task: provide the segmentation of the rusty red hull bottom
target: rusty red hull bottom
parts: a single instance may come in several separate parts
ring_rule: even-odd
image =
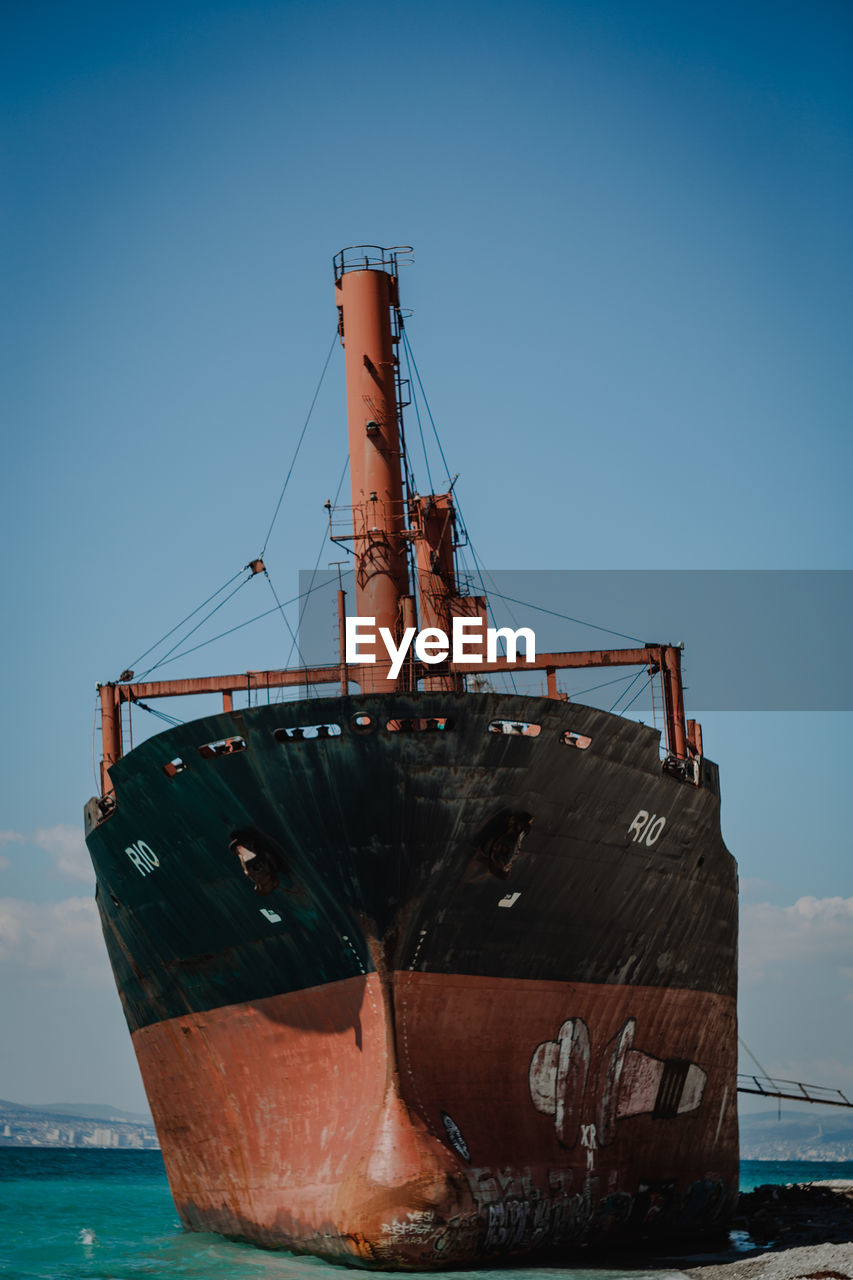
[[[682,989],[529,981],[405,971],[384,979],[373,973],[294,993],[175,1018],[139,1029],[134,1040],[178,1211],[185,1226],[367,1267],[434,1269],[571,1249],[582,1241],[609,1242],[691,1234],[723,1222],[738,1193],[733,999]]]

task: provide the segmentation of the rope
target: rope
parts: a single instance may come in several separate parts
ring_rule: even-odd
[[[636,681],[646,674],[646,670],[641,668],[634,676],[627,688],[623,690],[609,710],[612,714],[618,704],[630,691]],[[642,687],[631,701],[623,710],[627,710],[627,706],[630,706],[643,690]]]
[[[178,653],[168,660],[174,662],[214,642],[248,626],[255,622],[278,612],[278,606],[274,606],[257,615],[189,648]],[[285,608],[289,605],[295,603],[311,594],[311,591],[307,591],[284,602],[280,607]],[[166,660],[160,665],[167,665]]]
[[[248,577],[243,579],[235,589],[231,592],[174,645],[161,659],[136,678],[138,681],[142,681],[155,670],[164,665],[177,648],[182,644],[193,634],[235,595],[255,575],[250,573]]]
[[[263,559],[266,548],[281,507],[283,499],[315,407],[338,336],[337,325],[335,332],[300,435],[283,485],[278,500],[273,516],[266,534],[259,558]]]
[[[632,678],[631,673],[629,672],[624,675],[609,681],[587,688],[573,691],[570,697],[574,698],[577,695],[583,696],[591,692],[605,688]],[[621,696],[628,691],[626,688]]]
[[[401,331],[404,335],[404,352],[406,359],[407,372],[412,392],[412,402],[414,407],[427,474],[430,494],[435,492],[423,431],[418,401],[412,377],[411,365],[407,343],[405,339],[405,332],[401,327]]]
[[[738,1041],[747,1054],[759,1069],[760,1074],[767,1079],[773,1079],[770,1075],[754,1055],[746,1044],[742,1037],[738,1034]]]
[[[403,479],[407,505],[417,490],[414,474],[410,466],[409,454],[406,441],[404,407],[402,401],[402,391],[399,362],[399,358],[396,363],[394,376],[395,386],[395,397],[397,401],[397,419],[399,431],[400,454],[403,466]],[[400,334],[403,330],[403,321],[401,313],[398,309],[396,313]],[[407,553],[412,549],[407,546]],[[411,391],[411,381],[409,377],[410,389]]]
[[[453,486],[450,470],[430,407],[414,355],[405,328],[400,328],[410,376],[413,369],[433,432],[442,462],[446,472],[448,488],[452,490]],[[483,572],[476,551],[465,526],[460,503],[457,495],[457,512],[470,549],[481,588],[493,626],[497,627],[494,611],[483,578]],[[421,438],[431,489],[433,486],[422,429]],[[507,674],[514,693],[519,691],[513,674],[510,670]],[[421,428],[420,415],[413,385],[413,396],[419,428]]]
[[[531,604],[522,600],[505,595],[493,589],[490,593],[486,592],[479,560],[462,516],[461,503],[457,497],[457,509],[461,526],[471,548],[481,587],[488,600],[490,595],[500,599],[542,612],[569,622],[642,645],[643,641],[637,637],[569,616],[554,610]],[[451,484],[450,471],[441,443],[406,331],[402,329],[402,334],[408,367],[413,368],[430,421],[442,461],[447,473],[449,486]],[[420,418],[416,396],[412,395],[420,430]],[[421,431],[421,440],[426,461],[426,450]],[[489,612],[494,624],[494,614],[489,602]],[[432,483],[427,460],[427,469],[431,487]]]
[[[407,356],[407,362],[411,360],[411,366],[414,370],[424,403],[433,431],[442,461],[448,477],[447,481],[449,488],[452,483],[450,472],[430,408],[418,369],[405,329],[401,329],[401,333]]]
[[[482,569],[475,548],[468,532],[462,515],[461,504],[457,496],[457,509],[463,532],[467,538],[471,551],[482,591],[487,600],[489,615],[496,626],[494,614],[490,600],[491,596],[554,616],[567,621],[627,640],[639,645],[643,643],[639,638],[563,614],[557,611],[534,605],[494,590],[486,592]],[[450,470],[441,443],[406,331],[401,329],[408,367],[414,370],[417,381],[433,431],[442,461],[448,476],[448,484],[451,484]],[[421,438],[431,488],[432,483],[422,431]],[[417,398],[413,395],[419,430],[421,426]],[[517,692],[514,679],[510,673],[514,692]]]
[[[633,704],[646,690],[647,686],[646,685],[642,685],[635,695],[623,708],[620,714],[624,714]],[[650,675],[648,683],[651,685],[653,681],[654,677]],[[631,686],[629,685],[625,692],[629,691]],[[637,674],[642,675],[642,671]]]
[[[280,614],[286,626],[292,641],[291,655],[294,645],[300,662],[303,667],[307,665],[299,647],[298,640],[284,611],[284,608],[279,599],[268,570],[266,570],[265,574]],[[288,661],[285,665],[289,665],[289,654]]]
[[[178,630],[197,613],[226,589],[245,570],[241,569],[236,573],[222,586],[156,642],[136,658],[132,663],[128,664],[128,669],[134,669],[138,663]]]
[[[509,601],[564,620],[609,634],[623,639],[630,640],[637,644],[642,646],[644,642],[637,637],[629,635],[595,624],[566,615],[560,612],[504,595],[496,591],[492,592],[498,598]]]
[[[100,795],[101,782],[98,775],[96,749],[96,736],[99,706],[99,698],[96,693],[94,707],[92,733],[92,760],[93,776],[95,783],[96,794]]]
[[[265,610],[249,619],[225,630],[193,646],[174,653],[174,649],[180,646],[176,645],[155,665],[158,667],[174,662],[195,652],[225,637],[277,612],[282,614],[289,629],[292,640],[292,645],[285,666],[289,665],[293,652],[294,647],[298,648],[296,637],[291,629],[283,612],[288,606],[299,602],[309,597],[315,591],[323,587],[323,583],[315,585],[315,580],[326,539],[329,531],[325,530],[312,574],[309,586],[307,590],[283,602],[280,601],[268,573],[267,575],[276,603],[272,608]],[[335,495],[334,503],[337,503],[344,481],[349,463],[349,457],[346,455]],[[182,644],[194,632],[189,632],[178,644]],[[203,623],[207,619],[203,619],[193,630],[197,630]],[[152,714],[163,714],[152,710]],[[142,680],[147,673],[137,679]],[[211,617],[215,610],[206,616]],[[152,672],[155,668],[153,667],[148,670]],[[221,601],[222,605],[227,601]],[[181,720],[176,723],[183,723]],[[142,706],[142,703],[136,704]]]
[[[308,589],[304,594],[305,599],[316,589],[314,584],[329,531],[325,529],[312,573]],[[332,505],[336,506],[349,466],[349,455],[347,452]],[[289,666],[293,652],[293,648],[296,643],[295,636],[286,661],[285,666]],[[296,599],[304,598],[301,596]]]
[[[186,723],[182,720],[155,709],[139,701],[134,700],[135,705],[149,713],[164,721],[173,727]]]
[[[497,622],[489,596],[484,583],[483,574],[474,545],[469,534],[468,539],[468,545],[471,551],[483,595],[486,599],[487,609],[493,625],[497,630]],[[504,674],[507,674],[512,687],[513,693],[518,694],[518,690],[513,672],[511,669]]]

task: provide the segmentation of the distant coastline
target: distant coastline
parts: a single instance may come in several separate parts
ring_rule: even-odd
[[[160,1145],[151,1118],[100,1105],[55,1104],[27,1105],[0,1100],[0,1147],[79,1148],[157,1150]]]
[[[826,1162],[853,1161],[853,1112],[840,1113],[816,1106],[807,1111],[783,1111],[780,1118],[775,1112],[740,1116],[740,1152],[742,1160]]]
[[[34,1105],[20,1104],[0,1099],[0,1147],[33,1147],[159,1150],[159,1143],[151,1117],[103,1105],[62,1103]],[[741,1160],[769,1162],[853,1162],[853,1115],[815,1111],[783,1112],[781,1118],[769,1113],[741,1116]]]

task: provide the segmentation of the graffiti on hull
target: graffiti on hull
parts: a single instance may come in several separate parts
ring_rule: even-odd
[[[474,1214],[455,1216],[434,1236],[432,1247],[437,1255],[452,1254],[458,1257],[488,1257],[538,1249],[551,1249],[593,1238],[599,1240],[627,1231],[641,1238],[666,1226],[668,1231],[682,1227],[710,1226],[726,1208],[726,1185],[717,1175],[696,1181],[680,1193],[675,1181],[640,1183],[634,1194],[614,1189],[604,1194],[600,1178],[594,1174],[575,1175],[569,1170],[547,1169],[547,1186],[538,1185],[529,1168],[516,1172],[509,1169],[473,1168],[464,1172],[478,1210]]]
[[[634,1048],[636,1019],[630,1017],[603,1050],[593,1066],[589,1028],[582,1018],[570,1018],[562,1023],[555,1039],[538,1044],[529,1063],[529,1088],[532,1104],[539,1112],[552,1117],[559,1145],[571,1150],[579,1144],[587,1150],[587,1169],[594,1168],[594,1151],[613,1142],[619,1120],[648,1113],[657,1118],[670,1118],[698,1110],[701,1103],[708,1075],[697,1063],[675,1058],[662,1059]]]
[[[678,1178],[631,1181],[630,1188],[622,1187],[617,1148],[604,1154],[617,1138],[620,1123],[632,1117],[676,1118],[699,1110],[706,1092],[708,1073],[697,1063],[674,1057],[661,1058],[635,1045],[637,1020],[629,1017],[603,1046],[595,1042],[583,1017],[563,1020],[554,1037],[535,1046],[528,1063],[529,1098],[537,1112],[550,1118],[560,1148],[576,1152],[567,1168],[476,1167],[476,1142],[467,1140],[448,1113],[440,1112],[447,1140],[468,1165],[463,1170],[475,1211],[450,1217],[432,1238],[431,1247],[439,1257],[484,1258],[569,1246],[578,1242],[620,1236],[643,1238],[660,1233],[710,1226],[729,1210],[736,1191],[719,1173],[709,1173],[685,1187]]]

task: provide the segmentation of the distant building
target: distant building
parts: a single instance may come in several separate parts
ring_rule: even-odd
[[[112,1147],[118,1145],[118,1135],[111,1129],[100,1127],[96,1127],[91,1134],[90,1145],[101,1147]]]

